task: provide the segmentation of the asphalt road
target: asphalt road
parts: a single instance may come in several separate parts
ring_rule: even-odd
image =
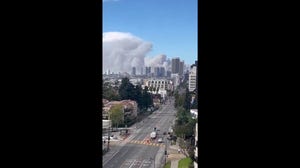
[[[116,152],[111,155],[103,156],[103,167],[106,168],[153,168],[155,162],[155,168],[158,168],[163,166],[165,162],[165,153],[164,153],[168,146],[169,142],[170,141],[166,139],[167,135],[163,135],[163,132],[168,132],[175,117],[176,112],[174,106],[174,100],[170,101],[165,104],[158,110],[154,112],[149,116],[140,122],[132,126],[130,130],[131,130],[130,135],[127,139],[119,143],[115,148]],[[152,141],[147,141],[150,137],[150,133],[152,132],[154,127],[158,130],[156,139]],[[159,143],[157,142],[158,138],[163,138],[163,142]]]

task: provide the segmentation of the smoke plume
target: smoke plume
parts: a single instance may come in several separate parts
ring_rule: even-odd
[[[110,69],[110,72],[118,73],[119,72],[125,72],[129,73],[132,71],[132,67],[136,67],[137,73],[139,73],[140,69],[146,66],[156,67],[157,66],[162,66],[166,68],[166,71],[170,66],[170,60],[163,54],[158,55],[153,57],[146,57],[146,55],[152,48],[152,44],[141,39],[129,33],[117,32],[107,32],[103,34],[103,72]]]
[[[109,70],[116,73],[121,72],[131,72],[132,67],[136,67],[137,69],[141,69],[141,67],[144,67],[144,61],[145,55],[152,49],[152,44],[141,39],[128,33],[116,32],[108,32],[103,34],[103,71]]]

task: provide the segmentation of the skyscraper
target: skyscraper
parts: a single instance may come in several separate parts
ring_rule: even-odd
[[[136,67],[132,67],[132,75],[135,76],[136,74]]]
[[[172,61],[172,73],[179,73],[179,68],[180,60],[177,56],[177,58],[173,58]]]
[[[154,75],[155,77],[159,77],[160,75],[160,68],[159,67],[155,67],[154,70]]]
[[[169,77],[170,79],[171,75],[171,71],[167,71],[167,77]]]
[[[180,61],[179,66],[179,72],[178,72],[180,76],[183,75],[184,63],[183,61]]]
[[[164,67],[160,67],[160,72],[159,70],[160,74],[159,76],[161,77],[165,77],[165,68]]]
[[[150,76],[151,72],[151,67],[145,67],[145,72],[146,76]]]

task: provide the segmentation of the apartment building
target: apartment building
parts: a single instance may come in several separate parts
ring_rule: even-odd
[[[192,65],[191,68],[190,72],[189,73],[189,91],[192,92],[196,89],[197,81],[197,67],[196,65]]]
[[[117,105],[121,104],[123,108],[122,109],[124,115],[123,116],[123,122],[125,118],[133,119],[137,117],[137,112],[138,108],[137,103],[138,102],[130,100],[114,101],[109,102],[108,100],[104,99],[103,100],[103,105],[102,116],[103,120],[108,120],[109,118],[109,117],[108,113],[111,108],[115,105]]]

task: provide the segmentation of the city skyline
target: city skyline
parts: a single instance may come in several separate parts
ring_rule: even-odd
[[[194,64],[197,59],[197,0],[192,0],[188,1],[180,0],[176,1],[166,0],[162,1],[152,0],[139,1],[135,0],[105,0],[103,3],[103,70],[105,71],[109,69],[116,72],[131,72],[133,67],[137,67],[137,70],[147,66],[164,66],[167,70],[171,63],[172,58],[179,57],[181,61],[184,61],[187,66]],[[111,67],[116,68],[114,71]]]

